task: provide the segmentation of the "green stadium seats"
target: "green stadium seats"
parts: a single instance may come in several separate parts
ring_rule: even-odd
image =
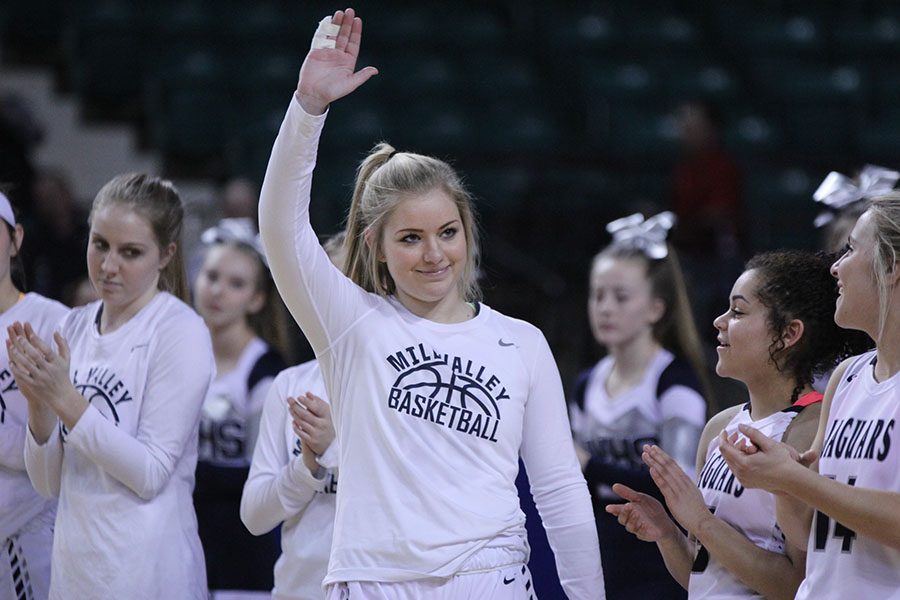
[[[748,219],[753,225],[750,229],[752,247],[759,250],[782,248],[810,248],[814,242],[812,223],[819,210],[813,201],[812,195],[820,181],[804,169],[792,167],[778,170],[758,170],[748,175],[745,187],[745,203]]]
[[[143,83],[144,51],[149,32],[142,26],[141,15],[132,4],[115,0],[106,0],[102,2],[76,6],[74,19],[76,24],[65,43],[69,77],[74,88],[89,103],[98,103],[107,117],[134,118],[140,114],[140,100]]]

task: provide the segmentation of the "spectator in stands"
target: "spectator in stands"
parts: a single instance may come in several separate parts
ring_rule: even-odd
[[[34,147],[42,141],[44,133],[28,107],[26,101],[17,94],[9,93],[0,97],[0,180],[10,186],[6,191],[9,198],[19,209],[19,219],[27,221],[31,214],[32,202],[31,189],[35,176],[35,171],[31,159],[31,154]]]
[[[33,278],[31,289],[53,299],[63,300],[67,290],[87,276],[85,257],[88,232],[87,218],[77,205],[66,175],[61,170],[50,169],[39,172],[32,188],[34,204],[34,223],[31,229],[34,233],[26,244],[24,255],[27,269]]]
[[[682,105],[676,110],[682,151],[674,167],[672,197],[673,210],[678,218],[679,228],[674,232],[673,243],[680,253],[690,285],[695,291],[695,315],[699,323],[709,323],[716,315],[715,302],[729,292],[731,284],[740,272],[745,234],[742,228],[741,174],[737,163],[722,145],[720,137],[721,120],[718,111],[710,105],[702,102],[692,101]]]
[[[249,178],[238,177],[227,181],[222,191],[221,202],[222,218],[250,218],[256,222],[258,218],[258,212],[259,192],[258,187]]]

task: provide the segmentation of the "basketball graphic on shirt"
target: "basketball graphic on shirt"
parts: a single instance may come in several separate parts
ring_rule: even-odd
[[[421,394],[433,398],[437,396],[446,386],[438,369],[441,363],[433,362],[419,365],[412,369],[406,372],[401,374],[395,382],[394,387],[411,390],[415,389]]]
[[[387,398],[387,407],[402,414],[435,424],[461,434],[496,443],[501,414],[500,405],[509,395],[501,379],[486,367],[470,359],[438,353],[419,344],[405,348],[386,357],[387,363],[398,373]]]
[[[481,382],[465,374],[453,372],[448,365],[442,362],[435,361],[421,364],[400,375],[392,387],[414,392],[426,397],[438,399],[445,403],[453,404],[465,409],[476,411],[495,418],[500,418],[497,403]]]
[[[103,389],[95,385],[87,384],[75,385],[77,391],[91,404],[98,408],[102,405],[106,407],[110,415],[116,424],[120,423],[120,418],[116,407],[106,394]],[[101,412],[105,412],[101,408]]]
[[[75,388],[89,403],[99,410],[106,418],[111,419],[117,426],[121,421],[121,415],[122,405],[132,403],[134,399],[128,387],[122,379],[110,368],[97,366],[74,371],[72,381]]]
[[[487,414],[495,416],[499,418],[499,409],[495,400],[482,384],[467,377],[462,375],[455,375],[456,383],[453,387],[460,395],[460,402],[463,407],[468,408],[472,408],[472,402]]]

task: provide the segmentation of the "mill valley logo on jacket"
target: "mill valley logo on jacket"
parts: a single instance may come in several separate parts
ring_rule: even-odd
[[[388,407],[400,413],[427,421],[454,431],[496,443],[500,416],[499,403],[510,398],[505,387],[497,375],[490,372],[486,367],[468,359],[441,353],[419,344],[407,347],[387,356],[386,361],[399,374],[390,389],[387,401]]]
[[[86,372],[77,370],[74,372],[72,380],[76,390],[106,417],[114,422],[118,426],[121,420],[120,413],[121,405],[135,401],[132,395],[121,378],[108,368],[104,367],[91,367]],[[60,424],[64,442],[68,432],[67,428]]]
[[[2,394],[18,389],[10,371],[7,369],[3,369],[0,373],[0,424],[6,423],[6,417],[7,405]]]

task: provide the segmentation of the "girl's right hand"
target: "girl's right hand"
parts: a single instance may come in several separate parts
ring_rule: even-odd
[[[349,94],[378,72],[375,68],[370,66],[354,72],[361,42],[362,22],[351,7],[344,11],[337,11],[332,18],[332,23],[339,26],[334,48],[311,48],[301,68],[296,96],[305,112],[312,115],[322,115],[330,103]]]
[[[658,542],[679,531],[676,527],[660,502],[651,496],[638,492],[622,484],[617,483],[612,486],[613,491],[628,502],[624,504],[610,504],[606,506],[606,511],[618,518],[618,522],[642,541],[653,542]]]

